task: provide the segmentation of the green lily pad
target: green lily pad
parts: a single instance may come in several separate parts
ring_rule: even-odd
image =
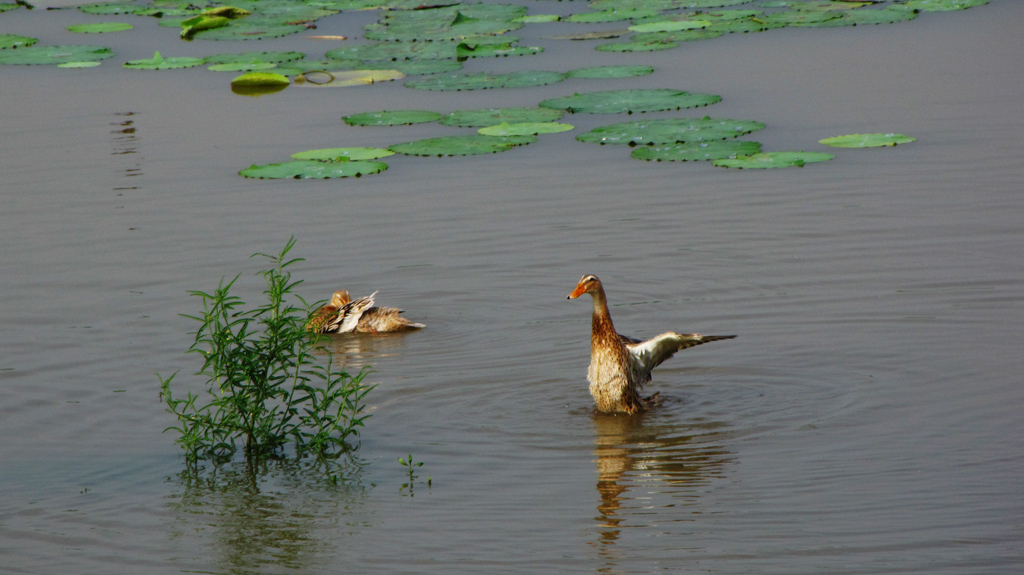
[[[735,138],[764,128],[765,124],[750,120],[739,120],[704,117],[705,118],[672,118],[622,123],[599,127],[576,137],[578,141],[591,143],[608,144],[645,145],[675,143],[688,143]]]
[[[832,154],[807,152],[770,152],[743,156],[732,159],[720,159],[713,162],[714,166],[719,167],[745,169],[762,169],[796,167],[802,167],[807,163],[827,161],[834,158]]]
[[[531,23],[540,23],[555,22],[561,20],[561,16],[554,14],[537,14],[535,15],[531,15],[523,16],[513,19],[514,22]]]
[[[31,46],[37,43],[39,39],[24,36],[9,34],[0,34],[0,49],[17,49]]]
[[[385,126],[408,125],[438,121],[441,117],[441,113],[425,110],[396,110],[392,111],[369,112],[341,117],[346,124],[356,126]]]
[[[870,5],[870,2],[856,2],[845,0],[841,2],[834,2],[830,0],[810,0],[791,4],[791,8],[800,11],[845,11]]]
[[[595,79],[603,79],[633,77],[647,75],[653,73],[654,68],[649,66],[639,66],[621,65],[619,66],[602,66],[583,68],[578,69],[567,72],[567,77],[572,78]]]
[[[85,62],[68,62],[62,63],[57,65],[58,68],[72,68],[76,69],[83,68],[89,68],[98,66],[102,63],[95,61],[89,61]]]
[[[250,19],[243,19],[244,24],[231,24],[227,26],[202,31],[195,34],[193,38],[197,40],[255,40],[277,38],[297,33],[306,30],[304,25],[277,24],[263,25],[256,23],[249,23]]]
[[[848,11],[840,13],[839,17],[816,24],[815,26],[820,28],[885,24],[908,21],[917,17],[918,13],[911,10],[900,10],[901,5],[894,5],[881,9]]]
[[[299,60],[305,57],[304,53],[292,51],[285,52],[255,52],[233,53],[222,53],[209,56],[205,58],[205,64],[211,64],[250,63],[254,62],[279,63]]]
[[[649,17],[656,16],[661,13],[658,10],[634,8],[620,10],[612,9],[594,12],[574,14],[568,17],[566,20],[577,23],[601,23],[617,21],[632,20]]]
[[[652,42],[623,42],[603,44],[595,47],[595,50],[605,52],[646,52],[666,50],[679,47],[678,43],[670,41],[654,41]]]
[[[188,68],[201,65],[205,63],[204,58],[180,57],[176,57],[164,58],[159,52],[155,52],[153,59],[146,59],[132,60],[124,63],[124,67],[132,69],[159,70]]]
[[[497,125],[503,123],[525,123],[552,122],[558,120],[564,115],[564,111],[547,108],[485,108],[483,109],[463,110],[450,113],[439,122],[444,125],[467,127],[481,127]]]
[[[135,4],[121,3],[100,3],[78,6],[78,10],[86,14],[99,15],[109,15],[134,14],[144,9],[143,7]]]
[[[208,70],[218,72],[231,72],[268,70],[277,68],[277,64],[266,62],[251,62],[247,63],[239,62],[233,62],[235,63],[215,64],[207,67]]]
[[[123,22],[101,22],[103,23],[82,24],[67,26],[67,30],[74,33],[103,33],[130,30],[133,29],[133,25]]]
[[[988,0],[909,0],[899,5],[892,5],[893,8],[909,10],[933,12],[942,11],[961,10],[976,6],[988,4]]]
[[[362,161],[329,162],[311,161],[294,161],[279,164],[253,165],[249,168],[241,170],[239,174],[247,178],[258,179],[325,179],[334,178],[357,177],[379,173],[387,169],[387,164],[382,162]]]
[[[112,57],[114,54],[109,48],[97,46],[64,45],[60,46],[32,46],[10,50],[0,53],[0,64],[37,65],[51,64],[55,65],[68,62],[97,61]]]
[[[656,32],[640,33],[634,34],[631,38],[632,43],[651,44],[663,43],[668,44],[677,44],[681,42],[686,42],[704,40],[716,38],[725,34],[725,31],[713,29],[689,29],[672,32]]]
[[[436,75],[420,80],[415,80],[404,83],[406,87],[417,89],[437,91],[468,91],[472,90],[537,86],[560,82],[565,79],[566,75],[560,72],[544,71],[524,71],[505,74],[492,74],[488,73]]]
[[[635,159],[650,161],[710,161],[722,159],[732,159],[742,156],[747,156],[759,153],[761,149],[761,144],[757,142],[732,140],[719,140],[685,144],[667,144],[639,147],[631,152],[631,156]]]
[[[358,66],[362,69],[372,70],[375,69],[392,69],[397,70],[408,76],[418,75],[437,74],[447,72],[452,72],[462,68],[462,63],[455,60],[406,60],[404,61],[366,61],[360,62]]]
[[[756,20],[766,24],[779,24],[787,26],[812,26],[839,17],[836,13],[828,11],[787,11],[785,12],[778,12],[757,17]]]
[[[632,90],[607,91],[576,94],[572,96],[541,101],[540,106],[548,108],[563,109],[572,113],[624,113],[664,111],[705,106],[722,101],[720,96],[710,94],[694,93],[671,89],[638,89]]]
[[[348,68],[353,68],[370,69],[355,61],[336,60],[332,59],[312,60],[301,59],[277,64],[276,72],[289,76],[293,76],[315,71],[336,70],[342,70]]]
[[[516,56],[535,55],[543,52],[543,47],[519,46],[512,46],[511,43],[484,43],[464,42],[459,44],[456,49],[456,56],[459,58],[475,58]]]
[[[456,59],[458,42],[402,42],[400,43],[384,43],[347,46],[328,51],[324,54],[327,58],[372,61],[388,60],[392,61],[411,60]]]
[[[23,7],[23,5],[15,3],[0,3],[0,13],[6,12],[6,11],[18,9]]]
[[[640,33],[655,32],[671,32],[704,28],[712,24],[705,20],[663,20],[665,21],[651,22],[630,26],[629,30]]]
[[[852,148],[891,146],[916,141],[916,138],[901,134],[887,133],[878,133],[874,134],[853,134],[826,138],[819,141],[819,143],[835,147]]]
[[[311,150],[295,153],[290,156],[296,160],[308,160],[325,162],[354,161],[373,160],[393,155],[396,153],[389,150],[379,148],[357,147],[344,147],[340,148],[334,148]]]
[[[515,136],[503,137],[479,135],[465,135],[433,138],[393,145],[388,149],[400,154],[418,156],[435,156],[439,157],[477,155],[495,153],[508,150],[515,146],[528,144],[537,141],[533,136]]]
[[[491,136],[524,136],[563,132],[575,129],[572,125],[563,123],[547,122],[540,123],[503,123],[496,125],[484,127],[477,130],[479,134]]]

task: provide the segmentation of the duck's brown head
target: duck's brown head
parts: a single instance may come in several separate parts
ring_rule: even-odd
[[[346,290],[341,290],[334,293],[331,301],[331,305],[336,307],[340,307],[347,303],[351,301],[350,293]]]
[[[596,276],[587,274],[582,277],[575,288],[567,297],[567,299],[574,299],[581,296],[586,293],[595,294],[601,289],[601,282]]]

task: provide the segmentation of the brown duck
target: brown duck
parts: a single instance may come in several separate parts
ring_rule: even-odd
[[[317,310],[307,324],[307,330],[317,333],[384,333],[424,328],[425,324],[415,323],[399,315],[403,310],[391,307],[374,307],[376,292],[353,301],[347,289],[334,292],[330,303]]]
[[[632,414],[649,408],[657,403],[658,393],[646,398],[641,398],[639,393],[644,384],[650,381],[652,370],[680,350],[709,342],[735,338],[735,335],[713,336],[667,332],[643,341],[618,334],[613,326],[602,284],[596,276],[585,274],[567,298],[573,299],[589,293],[593,300],[591,362],[588,371],[589,388],[599,411],[608,413],[621,412]]]

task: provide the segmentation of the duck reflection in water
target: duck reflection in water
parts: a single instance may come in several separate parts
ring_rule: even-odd
[[[600,497],[596,518],[602,555],[613,552],[611,546],[619,540],[625,522],[637,520],[635,527],[650,523],[679,521],[687,506],[695,504],[705,486],[714,479],[723,476],[725,465],[732,460],[732,454],[716,441],[719,431],[725,424],[707,422],[687,425],[677,425],[675,416],[657,418],[648,412],[632,415],[594,412],[593,421],[595,430],[594,451],[598,477],[596,487]],[[671,405],[666,405],[665,410],[671,410]]]

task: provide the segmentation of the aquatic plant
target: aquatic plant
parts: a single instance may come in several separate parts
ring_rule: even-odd
[[[349,439],[357,437],[365,419],[363,399],[373,387],[362,383],[368,372],[365,368],[354,376],[339,369],[317,337],[305,331],[310,305],[296,306],[287,300],[300,281],[294,281],[287,267],[304,260],[287,258],[296,241],[292,237],[278,255],[253,254],[270,260],[271,268],[258,273],[265,279],[267,303],[251,309],[231,291],[239,276],[226,283],[222,280],[214,292],[192,291],[188,293],[202,300],[203,310],[198,316],[185,315],[199,324],[193,345],[187,350],[204,358],[198,375],[206,378],[205,394],[186,393],[184,397],[173,395],[171,387],[177,373],[161,380],[161,397],[179,424],[165,429],[178,432],[175,442],[184,449],[187,463],[194,465],[201,459],[228,460],[241,447],[248,463],[281,456],[286,444],[293,444],[298,456],[309,454],[325,459],[353,449]],[[318,359],[318,352],[327,355],[325,360]]]
[[[819,143],[835,147],[850,148],[878,147],[885,146],[894,146],[901,144],[913,142],[916,138],[901,134],[889,133],[877,133],[875,134],[852,134],[827,138],[820,140]]]
[[[415,481],[419,476],[414,472],[419,468],[423,466],[424,462],[414,462],[412,455],[410,453],[407,458],[398,457],[398,462],[407,469],[408,477],[408,482],[402,485],[400,490],[408,490],[410,497],[414,496],[413,489]],[[429,488],[432,483],[432,479],[428,475],[426,482]]]

